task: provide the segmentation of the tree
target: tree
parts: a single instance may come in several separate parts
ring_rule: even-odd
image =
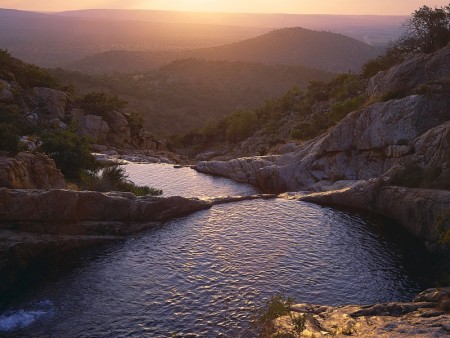
[[[117,96],[112,96],[108,95],[102,91],[98,92],[96,91],[87,94],[82,98],[78,102],[79,106],[90,114],[104,116],[108,113],[115,110],[120,110],[124,108],[128,103]]]
[[[236,142],[246,138],[246,137],[250,136],[251,132],[255,130],[258,122],[258,118],[255,112],[251,110],[244,110],[240,111],[233,112],[227,119],[228,126],[226,130],[226,137],[228,141],[232,142]]]
[[[407,53],[416,52],[431,53],[447,45],[450,40],[450,3],[448,6],[431,8],[432,7],[424,6],[415,11],[412,16],[405,24],[406,32],[399,42],[399,47]]]
[[[433,9],[425,5],[412,13],[411,18],[404,22],[405,32],[401,38],[391,44],[384,54],[366,63],[363,67],[363,77],[370,78],[379,72],[387,69],[402,62],[410,53],[431,53],[442,48],[448,44],[450,40],[450,5]]]

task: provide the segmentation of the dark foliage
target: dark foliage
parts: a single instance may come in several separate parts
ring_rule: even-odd
[[[87,93],[84,97],[77,100],[77,104],[89,114],[104,116],[109,112],[116,110],[120,110],[124,108],[128,103],[115,95],[113,96],[109,95],[102,91],[96,92]]]
[[[90,143],[87,138],[78,136],[74,131],[59,129],[57,130],[51,130],[44,132],[41,138],[42,142],[41,150],[54,160],[57,166],[62,172],[67,179],[79,179],[85,170],[96,170],[99,168],[99,164],[90,152]]]

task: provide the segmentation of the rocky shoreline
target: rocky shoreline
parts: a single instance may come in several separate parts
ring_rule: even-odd
[[[330,306],[307,304],[300,304],[290,305],[289,314],[276,319],[265,328],[260,337],[264,338],[273,337],[284,337],[288,338],[303,337],[327,337],[331,336],[340,337],[350,336],[355,337],[387,337],[391,338],[400,337],[442,337],[450,335],[450,288],[431,288],[421,293],[411,302],[406,303],[396,302],[362,306],[355,305],[337,306]]]
[[[442,243],[444,229],[448,222],[447,215],[450,210],[450,191],[446,190],[426,189],[410,188],[385,185],[380,178],[371,180],[355,182],[351,185],[341,189],[331,190],[325,192],[284,194],[283,196],[290,199],[296,199],[319,204],[332,205],[354,208],[379,214],[389,218],[397,222],[411,234],[425,242],[427,248],[432,252],[444,252],[448,251],[447,243]]]

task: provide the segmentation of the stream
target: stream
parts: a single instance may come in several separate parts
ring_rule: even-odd
[[[155,228],[120,241],[75,253],[61,259],[41,263],[17,287],[14,296],[0,312],[0,336],[30,337],[256,337],[258,331],[254,324],[258,309],[273,295],[282,293],[300,302],[332,305],[361,304],[390,301],[409,301],[420,291],[428,286],[431,265],[425,248],[396,224],[381,217],[354,211],[335,209],[304,202],[274,199],[270,200],[252,200],[219,205],[183,218],[170,221]],[[174,169],[171,165],[151,164],[128,164],[127,171],[131,180],[163,189],[164,195],[199,196],[244,195],[259,193],[252,186],[198,173],[189,168]]]

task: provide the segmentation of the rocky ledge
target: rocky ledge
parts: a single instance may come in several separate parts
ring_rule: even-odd
[[[442,337],[450,335],[450,288],[432,288],[421,293],[411,302],[406,303],[396,302],[363,306],[351,305],[334,307],[330,306],[303,304],[292,305],[290,314],[278,318],[267,328],[267,332],[262,333],[261,337],[327,337],[331,336],[342,337],[350,336],[355,337],[387,337],[391,338],[400,337]]]
[[[386,185],[382,179],[372,179],[353,182],[340,189],[311,193],[295,193],[283,194],[282,197],[329,205],[337,205],[371,211],[385,216],[396,221],[412,234],[424,241],[430,251],[445,251],[448,243],[445,243],[446,229],[450,229],[450,191],[446,190],[426,189],[410,188]]]

